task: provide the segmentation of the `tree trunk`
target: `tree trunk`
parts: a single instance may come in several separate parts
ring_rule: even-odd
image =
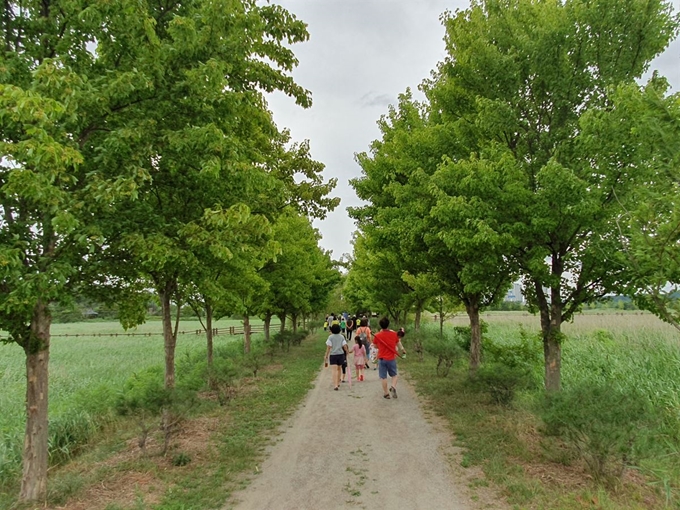
[[[175,385],[175,367],[174,360],[175,356],[176,338],[173,333],[173,329],[170,305],[172,295],[174,288],[174,281],[167,281],[158,291],[162,312],[162,323],[164,340],[165,356],[165,389],[173,389]]]
[[[212,308],[210,304],[206,302],[205,308],[206,314],[206,326],[207,348],[207,361],[208,367],[212,367],[213,363],[213,335],[212,322],[213,312]]]
[[[251,351],[251,336],[249,316],[246,314],[243,319],[244,329],[244,353],[249,354]]]
[[[286,321],[286,314],[284,313],[283,315],[279,315],[280,321],[281,322],[280,326],[280,330],[282,333],[285,329]]]
[[[293,333],[296,333],[297,331],[297,321],[298,315],[295,313],[291,315],[292,325]]]
[[[466,305],[466,310],[469,318],[471,330],[470,357],[470,364],[469,369],[472,374],[476,373],[481,361],[481,328],[479,310],[479,305],[476,299],[467,304]]]
[[[439,313],[440,333],[440,338],[443,338],[443,334],[444,314],[443,303],[443,299],[444,298],[440,297],[439,302],[440,306],[439,309]]]
[[[270,313],[266,313],[264,319],[264,329],[265,343],[268,344],[270,340],[270,330],[272,314]]]
[[[561,345],[562,341],[561,326],[561,321],[562,309],[560,291],[558,287],[551,289],[550,320],[548,330],[543,332],[545,369],[545,387],[548,392],[560,391],[561,387]]]
[[[562,339],[561,328],[562,303],[561,298],[561,290],[559,286],[551,288],[550,303],[542,286],[539,281],[534,281],[537,301],[540,314],[542,335],[544,350],[544,381],[546,392],[559,391],[561,387],[561,343]],[[553,255],[553,261],[552,274],[562,274],[561,262]]]
[[[20,494],[20,500],[25,501],[45,500],[47,489],[48,445],[48,372],[51,318],[46,303],[39,301],[34,307],[29,336],[23,346],[26,354],[26,373],[27,377],[26,404],[27,414],[23,455],[23,470]]]
[[[422,305],[418,304],[415,312],[414,327],[415,331],[419,331],[420,329],[421,318],[422,312]]]

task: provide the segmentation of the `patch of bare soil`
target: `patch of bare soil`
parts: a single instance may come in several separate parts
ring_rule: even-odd
[[[191,469],[198,469],[211,461],[210,436],[224,424],[223,417],[201,417],[196,419],[183,421],[180,429],[173,438],[170,449],[166,456],[161,456],[162,438],[155,434],[149,435],[144,453],[140,450],[137,438],[128,440],[125,449],[100,463],[74,463],[70,470],[78,472],[106,469],[106,478],[86,488],[75,498],[62,505],[47,507],[56,510],[102,510],[113,504],[125,508],[141,504],[148,506],[161,502],[169,484],[154,473],[183,468],[174,466],[172,462],[174,454],[181,452],[191,457]]]

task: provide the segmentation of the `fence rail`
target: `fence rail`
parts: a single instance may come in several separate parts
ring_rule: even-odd
[[[54,334],[50,335],[51,338],[60,337],[76,338],[83,337],[130,337],[139,336],[143,337],[162,336],[162,333],[156,332],[134,332],[132,333],[90,333],[68,334]],[[213,336],[226,335],[244,335],[244,326],[230,326],[225,328],[213,328]],[[177,335],[206,335],[205,329],[195,329],[197,330],[178,331]],[[250,326],[251,333],[264,333],[264,324]],[[0,341],[6,341],[10,338],[6,336],[0,336]],[[277,324],[271,326],[280,326]]]

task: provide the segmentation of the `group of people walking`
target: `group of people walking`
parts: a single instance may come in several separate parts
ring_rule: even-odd
[[[397,333],[389,328],[389,320],[386,316],[379,321],[381,330],[374,335],[371,331],[368,319],[364,316],[360,321],[355,334],[354,343],[350,349],[347,344],[356,328],[356,317],[346,318],[342,316],[338,317],[331,314],[324,325],[324,330],[330,328],[330,334],[326,342],[327,347],[324,359],[325,367],[331,366],[334,391],[338,391],[341,385],[346,379],[347,360],[351,350],[358,382],[364,381],[364,369],[370,369],[370,362],[377,364],[373,370],[377,368],[383,391],[383,399],[397,398],[397,388],[398,375],[396,359],[400,350],[404,356],[406,352],[400,340],[405,334],[402,327]],[[392,380],[388,391],[388,375]],[[344,321],[344,331],[342,326]]]

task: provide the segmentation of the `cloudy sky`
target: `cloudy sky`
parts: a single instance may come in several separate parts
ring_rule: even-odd
[[[304,111],[283,94],[274,94],[268,98],[278,126],[290,128],[294,141],[310,139],[312,156],[326,165],[325,177],[339,179],[335,194],[341,198],[341,204],[326,220],[314,222],[323,237],[320,246],[333,252],[333,258],[339,259],[343,253],[352,253],[350,241],[355,227],[345,208],[361,204],[348,181],[361,175],[361,170],[354,158],[354,153],[368,151],[370,142],[380,137],[376,122],[387,110],[388,105],[396,103],[397,95],[409,87],[415,90],[445,56],[443,38],[445,32],[438,18],[446,10],[466,9],[469,5],[469,0],[274,0],[308,24],[310,40],[293,48],[300,63],[294,74],[296,81],[312,92],[313,106]],[[676,91],[680,91],[680,41],[676,40],[652,65],[668,78]],[[680,0],[673,0],[676,11],[680,6]]]

